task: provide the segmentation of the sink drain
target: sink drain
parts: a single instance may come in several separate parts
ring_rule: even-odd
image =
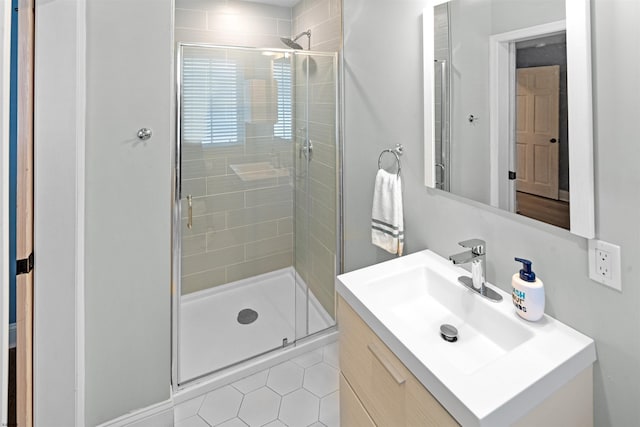
[[[458,330],[453,325],[447,324],[443,324],[440,328],[440,332],[441,336],[445,341],[450,342],[456,342],[458,339]]]
[[[238,314],[237,319],[238,323],[242,324],[244,325],[253,323],[258,317],[258,313],[254,310],[248,308],[241,310]]]

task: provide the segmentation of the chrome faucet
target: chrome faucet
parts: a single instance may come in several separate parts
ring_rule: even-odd
[[[472,239],[460,242],[459,245],[470,250],[460,253],[452,255],[448,258],[456,265],[470,263],[472,264],[472,277],[466,276],[460,276],[458,279],[459,282],[484,297],[492,301],[497,302],[502,301],[502,296],[490,288],[485,285],[486,242],[480,239]]]

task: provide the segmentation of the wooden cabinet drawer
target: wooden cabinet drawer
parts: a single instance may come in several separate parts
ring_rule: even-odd
[[[341,373],[340,378],[340,426],[351,427],[375,427],[375,425],[350,386]]]
[[[375,423],[380,426],[458,426],[455,421],[368,326],[342,298],[338,298],[338,313],[340,332],[340,364],[343,374]]]

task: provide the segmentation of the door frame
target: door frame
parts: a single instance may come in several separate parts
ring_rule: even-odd
[[[494,35],[490,37],[490,149],[491,171],[491,205],[514,213],[516,209],[516,189],[515,180],[507,180],[508,172],[515,167],[515,140],[516,118],[515,112],[516,74],[516,49],[515,44],[518,42],[561,33],[566,31],[566,21],[562,20],[545,24]]]
[[[0,424],[6,425],[8,417],[8,396],[4,391],[8,389],[9,319],[9,237],[6,231],[9,227],[9,122],[10,60],[11,36],[11,2],[5,0],[0,8],[0,92],[1,96],[0,107],[0,227],[3,231],[0,235],[0,358],[0,384],[2,391],[0,405]]]
[[[33,254],[34,208],[33,197],[34,191],[34,170],[33,166],[34,154],[33,122],[34,88],[34,31],[35,9],[34,0],[18,0],[17,81],[17,145],[16,198],[16,260],[27,259]],[[32,270],[16,276],[16,394],[17,408],[16,419],[19,426],[29,427],[33,426],[33,330],[34,308],[33,304],[34,274]]]
[[[61,425],[85,426],[84,305],[85,175],[86,71],[87,59],[86,44],[87,0],[73,0],[61,2],[46,2],[38,0],[35,6],[35,85],[34,158],[35,181],[34,208],[34,250],[37,257],[33,280],[38,284],[34,290],[34,358],[33,379],[34,423],[39,424],[55,418]],[[46,7],[38,7],[44,2]]]

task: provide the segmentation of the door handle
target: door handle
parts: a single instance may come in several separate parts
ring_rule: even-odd
[[[555,138],[551,138],[550,141],[550,143],[556,143],[557,141],[557,139]]]
[[[440,177],[442,178],[439,182],[436,178],[436,185],[444,185],[444,178],[445,168],[444,164],[440,163],[435,163],[435,167],[441,169],[441,172]]]
[[[187,227],[188,229],[192,229],[193,223],[193,210],[192,199],[192,195],[188,195],[187,197],[188,207],[188,216]]]

